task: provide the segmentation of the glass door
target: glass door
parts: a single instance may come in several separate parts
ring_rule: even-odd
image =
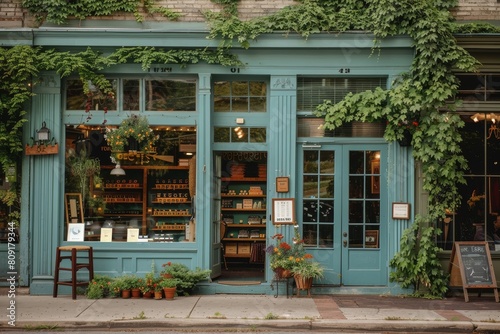
[[[385,145],[318,145],[313,148],[302,148],[299,160],[302,168],[302,181],[300,185],[302,197],[299,209],[301,213],[303,238],[308,250],[327,270],[321,284],[359,285],[386,285],[388,274],[386,254],[386,225],[380,222],[386,221],[385,206],[386,184],[380,180],[385,179],[385,171],[382,167],[385,162]]]

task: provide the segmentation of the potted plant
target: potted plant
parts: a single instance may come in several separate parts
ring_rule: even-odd
[[[153,132],[153,131],[149,126],[149,122],[145,116],[131,115],[131,116],[123,120],[117,129],[108,129],[105,137],[108,144],[111,148],[112,155],[116,161],[116,156],[112,154],[127,151],[144,151],[148,152],[153,151],[154,143],[156,141],[156,137]]]
[[[271,268],[275,273],[277,279],[287,278],[291,276],[291,269],[294,263],[293,261],[294,259],[292,248],[289,243],[283,241],[283,234],[275,234],[270,238],[278,240],[276,245],[270,245],[266,248],[266,252],[270,254],[269,259]]]
[[[157,277],[155,278],[154,278],[152,286],[153,286],[154,298],[154,299],[158,300],[163,298],[163,288],[160,283],[162,279],[163,278]]]
[[[292,272],[294,277],[297,288],[297,296],[299,295],[301,290],[306,290],[309,297],[311,294],[311,289],[313,280],[318,278],[322,278],[324,270],[320,263],[312,260],[312,255],[306,254],[301,258],[297,258],[295,264],[292,268]]]
[[[117,277],[113,282],[113,287],[116,291],[120,291],[122,298],[130,298],[131,294],[131,290],[136,280],[133,275],[124,275],[126,276]]]
[[[141,296],[141,287],[142,287],[144,283],[144,279],[135,276],[131,276],[131,297],[134,298],[140,298]]]
[[[168,262],[162,265],[163,269],[160,273],[162,277],[173,278],[177,280],[177,293],[182,294],[186,296],[190,294],[197,283],[203,280],[208,279],[211,272],[212,271],[208,269],[204,270],[200,268],[196,268],[193,270],[189,269],[185,264]]]
[[[144,298],[151,298],[153,295],[154,291],[154,287],[153,285],[155,281],[155,277],[153,272],[151,272],[146,274],[144,279],[141,280],[140,290]]]
[[[166,299],[170,300],[174,299],[176,292],[176,288],[180,281],[174,278],[163,278],[159,283],[159,284],[163,289],[164,294]]]

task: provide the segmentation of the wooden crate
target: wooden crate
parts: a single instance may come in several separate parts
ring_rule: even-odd
[[[250,254],[251,248],[251,244],[248,242],[240,242],[238,245],[238,254]]]
[[[225,246],[225,253],[228,254],[236,254],[238,253],[237,249],[238,251],[237,243],[226,243]]]

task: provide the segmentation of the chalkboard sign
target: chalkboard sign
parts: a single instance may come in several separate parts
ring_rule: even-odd
[[[497,289],[497,285],[488,244],[487,242],[455,242],[452,251],[449,268],[450,278],[450,287],[454,287],[463,286],[465,301],[468,302],[468,293],[467,289],[472,288],[479,289],[490,288],[494,290],[495,298],[496,302],[500,302]]]

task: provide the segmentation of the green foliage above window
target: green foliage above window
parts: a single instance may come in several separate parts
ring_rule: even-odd
[[[73,18],[83,20],[89,17],[96,16],[111,16],[119,12],[133,13],[137,21],[142,22],[145,18],[139,13],[139,9],[143,2],[144,11],[152,14],[158,13],[171,20],[175,20],[181,15],[167,8],[154,5],[154,0],[103,0],[99,1],[93,0],[71,0],[62,2],[61,0],[24,0],[22,6],[27,9],[32,14],[38,22],[46,21],[58,24],[64,24],[68,19]]]

